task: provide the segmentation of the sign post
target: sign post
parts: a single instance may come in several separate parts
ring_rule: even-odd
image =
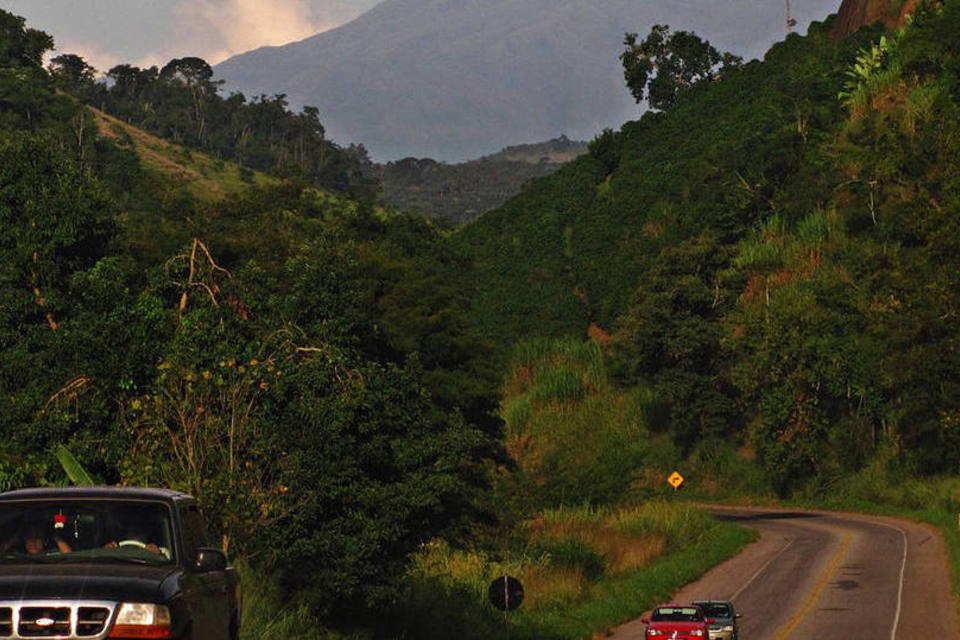
[[[508,612],[512,611],[519,607],[522,603],[524,598],[524,590],[520,581],[511,576],[505,575],[494,580],[490,585],[488,589],[488,597],[492,605],[499,610],[504,612],[504,617],[507,633],[507,638],[509,638],[510,632],[509,623],[507,619]]]

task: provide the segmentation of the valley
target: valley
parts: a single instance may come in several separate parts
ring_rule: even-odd
[[[217,627],[244,640],[565,639],[644,636],[637,619],[667,599],[729,598],[741,609],[744,637],[789,640],[819,636],[957,636],[960,485],[960,45],[960,1],[846,0],[786,29],[781,8],[703,12],[701,3],[671,4],[673,24],[626,27],[617,16],[572,1],[555,7],[440,0],[387,0],[355,21],[292,45],[247,53],[259,73],[284,78],[272,63],[291,53],[323,66],[351,62],[318,107],[264,85],[248,99],[220,81],[221,68],[191,54],[150,66],[121,63],[101,74],[77,54],[54,51],[54,37],[0,9],[0,442],[0,489],[89,485],[164,487],[195,496],[210,532],[194,532],[216,572],[229,557],[244,586],[242,623]],[[505,575],[522,582],[525,601],[508,615],[489,603],[489,585]],[[504,79],[549,105],[503,97],[484,82]],[[382,163],[390,151],[366,146],[366,134],[418,153]],[[374,118],[347,138],[337,114]],[[580,76],[616,85],[618,99],[576,82]],[[627,122],[606,123],[603,108],[628,104]],[[415,97],[457,114],[451,122],[415,104]],[[588,100],[574,109],[558,92],[571,86]],[[540,81],[510,65],[539,61]],[[607,71],[575,69],[595,54]],[[404,120],[412,111],[433,120],[434,128]],[[305,87],[313,72],[300,70],[290,86]],[[613,51],[587,54],[612,34]],[[456,85],[463,78],[482,90],[480,97]],[[488,121],[482,109],[519,119]],[[776,39],[760,27],[776,16]],[[395,118],[369,114],[384,104]],[[57,532],[67,524],[51,510]]]

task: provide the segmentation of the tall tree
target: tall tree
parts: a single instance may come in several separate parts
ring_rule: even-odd
[[[47,34],[41,31],[26,27],[24,18],[17,16],[6,11],[0,10],[0,66],[28,66],[37,67],[41,66],[43,55],[53,47],[53,39]]]
[[[742,59],[729,53],[722,53],[692,32],[682,31],[671,32],[669,26],[657,24],[653,27],[649,35],[638,44],[638,33],[626,33],[624,40],[625,50],[620,57],[627,86],[638,104],[646,97],[651,108],[665,111],[673,107],[684,94],[699,83],[716,79],[725,69],[740,65]]]
[[[218,86],[222,81],[213,82],[213,71],[210,65],[200,57],[185,57],[172,60],[160,70],[159,77],[161,81],[170,82],[180,82],[188,88],[192,99],[192,109],[190,115],[195,127],[194,135],[198,144],[203,145],[206,135],[207,123],[206,116],[209,109],[208,105],[216,96]]]
[[[81,56],[74,54],[63,54],[51,59],[48,68],[58,87],[70,93],[80,96],[90,96],[94,90],[97,70],[93,67]]]

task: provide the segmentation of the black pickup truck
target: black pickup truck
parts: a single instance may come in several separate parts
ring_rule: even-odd
[[[165,638],[188,640],[236,640],[239,634],[240,590],[238,578],[221,551],[208,545],[204,523],[194,498],[172,490],[112,487],[30,488],[0,494],[0,638],[48,638],[78,640]]]

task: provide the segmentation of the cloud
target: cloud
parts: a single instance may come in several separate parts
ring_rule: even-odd
[[[65,38],[57,40],[55,50],[47,56],[47,62],[58,55],[68,53],[79,55],[90,65],[94,67],[102,75],[115,66],[124,62],[120,57],[113,52],[103,48],[100,44],[86,41]]]
[[[178,50],[193,48],[193,53],[180,53],[179,55],[198,55],[213,65],[230,56],[262,46],[284,44],[305,38],[336,25],[314,19],[308,0],[274,0],[270,2],[259,0],[178,0],[174,8],[174,14],[181,40],[177,45]]]

